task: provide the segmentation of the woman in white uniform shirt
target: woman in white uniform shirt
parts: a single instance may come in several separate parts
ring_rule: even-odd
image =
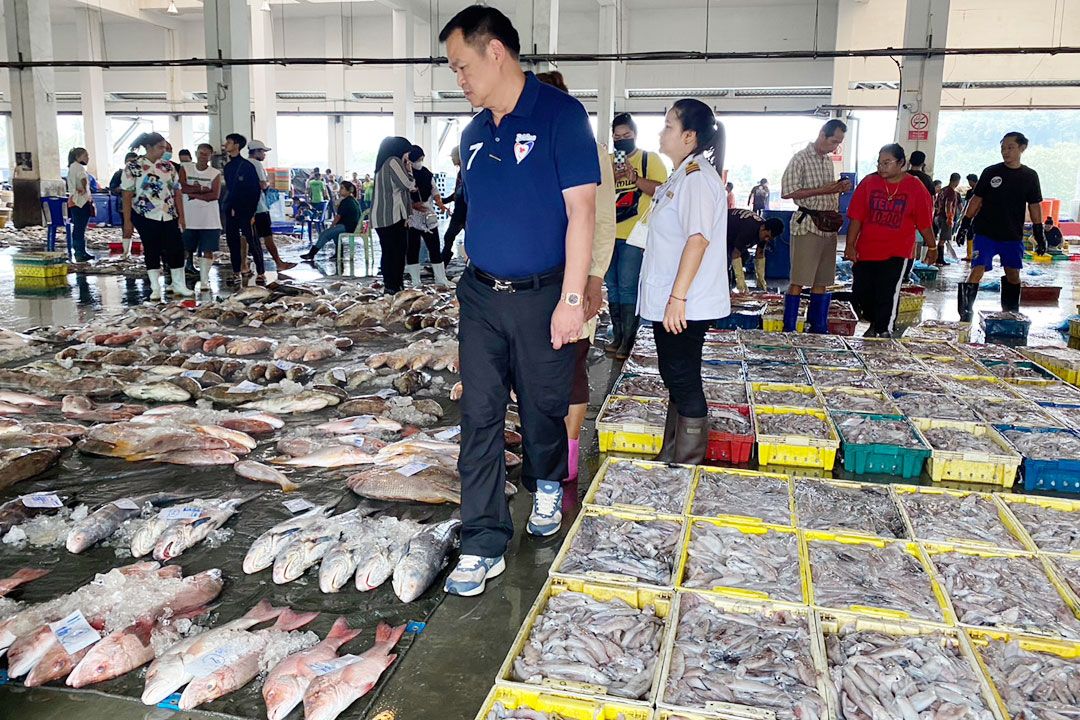
[[[71,242],[75,262],[87,262],[95,258],[86,251],[85,233],[89,220],[94,214],[94,207],[89,187],[89,177],[85,168],[89,159],[87,149],[80,147],[70,149],[68,157],[69,163],[67,179],[68,201],[68,213],[73,226]]]
[[[724,129],[709,107],[696,99],[681,99],[668,111],[660,138],[660,152],[670,158],[676,170],[656,191],[647,223],[648,237],[639,285],[638,313],[645,321],[652,321],[661,375],[669,392],[669,407],[662,448],[658,461],[698,464],[704,459],[708,436],[707,407],[701,379],[702,348],[707,329],[731,312],[726,257],[727,191],[720,176],[724,157]]]

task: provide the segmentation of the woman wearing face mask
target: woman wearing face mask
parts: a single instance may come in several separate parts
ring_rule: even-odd
[[[449,285],[441,255],[441,250],[438,232],[438,217],[435,212],[434,205],[442,206],[442,201],[434,185],[433,173],[424,165],[425,154],[422,148],[414,145],[408,156],[416,189],[411,195],[411,212],[407,223],[408,229],[406,265],[405,270],[410,277],[413,287],[417,287],[421,284],[420,275],[420,246],[422,242],[426,245],[437,285]]]
[[[669,406],[660,461],[699,464],[704,458],[708,437],[707,407],[701,377],[702,348],[706,331],[716,320],[730,314],[726,245],[727,195],[720,173],[723,167],[725,140],[724,128],[707,105],[695,99],[681,99],[666,114],[660,140],[661,152],[669,158],[677,170],[656,192],[647,222],[647,241],[639,284],[638,313],[644,321],[652,321],[660,373],[669,393]]]
[[[85,167],[90,159],[87,150],[81,147],[70,149],[68,157],[69,163],[67,178],[68,202],[68,212],[73,225],[71,241],[75,262],[87,262],[95,259],[86,250],[85,234],[89,219],[96,213],[89,188],[89,178]]]
[[[613,157],[616,185],[616,246],[604,280],[607,288],[613,340],[604,349],[619,361],[627,358],[633,345],[638,323],[636,308],[643,249],[626,242],[638,221],[647,212],[657,187],[667,179],[667,170],[659,154],[641,150],[636,145],[636,124],[628,112],[615,117],[611,127],[615,153]]]
[[[137,138],[131,148],[143,148],[145,154],[126,164],[120,185],[123,192],[123,238],[129,240],[137,228],[143,245],[144,259],[151,287],[150,300],[160,300],[161,261],[163,257],[171,275],[171,291],[181,296],[193,296],[192,292],[185,286],[184,253],[181,233],[185,226],[180,177],[172,163],[164,159],[167,143],[159,133],[144,133]]]
[[[378,234],[382,255],[382,272],[386,293],[393,294],[403,289],[407,238],[406,221],[411,211],[412,203],[410,195],[416,188],[413,178],[409,172],[409,154],[414,146],[405,137],[389,136],[382,141],[376,160],[373,199],[371,214],[372,224]]]

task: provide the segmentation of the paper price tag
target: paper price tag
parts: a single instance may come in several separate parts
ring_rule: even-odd
[[[175,507],[167,508],[161,511],[160,517],[165,520],[178,520],[197,519],[201,517],[203,513],[201,508],[189,506]]]
[[[356,662],[359,658],[357,655],[348,654],[337,658],[331,661],[320,663],[313,663],[308,666],[318,676],[329,674]]]
[[[434,436],[436,440],[445,441],[451,440],[457,437],[461,434],[461,426],[454,426],[438,432]]]
[[[122,498],[112,502],[112,504],[121,509],[126,510],[139,510],[139,506],[135,502],[128,498]]]
[[[292,500],[283,501],[283,505],[292,513],[298,513],[310,509],[314,507],[314,504],[305,499],[301,498],[291,499]]]
[[[62,502],[56,494],[52,493],[33,493],[21,497],[23,506],[30,508],[59,508],[63,506]]]
[[[374,417],[370,415],[363,415],[365,416],[360,416],[354,419],[350,427],[352,430],[362,430],[368,427],[374,419]]]
[[[205,370],[188,370],[181,373],[181,377],[191,378],[192,379],[199,380],[205,375]]]
[[[352,445],[355,447],[360,448],[364,447],[366,439],[362,436],[357,436],[352,438]]]
[[[70,655],[74,654],[92,645],[101,639],[100,635],[88,622],[80,610],[77,610],[61,620],[50,624],[50,628],[65,651]]]
[[[274,366],[283,371],[287,371],[296,366],[296,364],[289,361],[283,360],[274,360]]]
[[[194,677],[200,678],[211,674],[223,668],[235,659],[234,654],[229,646],[220,647],[200,657],[193,663],[189,665],[185,665],[185,669],[189,670]]]
[[[237,385],[230,388],[225,392],[229,393],[248,393],[260,391],[263,387],[253,382],[245,380]]]
[[[411,462],[397,469],[397,473],[405,477],[410,477],[432,466],[421,462]]]
[[[248,326],[254,328],[258,328],[262,326],[263,322],[257,319],[252,319],[248,324]]]
[[[392,388],[385,388],[378,391],[374,395],[383,399],[387,399],[394,396],[398,396],[398,392]]]

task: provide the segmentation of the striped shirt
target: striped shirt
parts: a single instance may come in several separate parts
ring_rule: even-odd
[[[410,193],[416,190],[412,177],[405,171],[400,158],[392,157],[385,162],[376,175],[374,185],[371,214],[372,226],[376,228],[388,227],[406,219],[411,211]]]
[[[817,153],[812,142],[807,147],[793,155],[783,175],[781,193],[785,197],[799,190],[818,188],[837,181],[836,169],[832,160],[828,155],[822,156]],[[802,198],[794,201],[799,206],[814,210],[839,210],[839,194],[828,194]],[[808,215],[800,222],[796,221],[800,214],[797,210],[791,221],[790,232],[792,236],[810,233],[825,237],[834,237],[837,233],[824,233],[815,226]]]

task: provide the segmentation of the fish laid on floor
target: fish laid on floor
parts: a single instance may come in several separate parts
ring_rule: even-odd
[[[176,493],[152,493],[144,495],[121,498],[104,504],[81,520],[76,522],[70,530],[66,540],[66,546],[69,552],[80,553],[97,543],[113,535],[125,521],[139,517],[147,507],[159,507],[189,499],[191,495]]]
[[[1008,506],[1040,550],[1045,552],[1070,553],[1080,551],[1080,512],[1061,509],[1025,502],[1009,502]]]
[[[646,402],[629,398],[622,398],[611,395],[601,416],[597,418],[597,422],[660,426],[664,426],[667,410],[667,402],[658,400]]]
[[[936,553],[931,557],[960,622],[968,625],[1013,628],[1029,633],[1053,635],[1080,641],[1080,621],[1075,617],[1048,578],[1038,560],[1030,557],[983,557],[955,552]]]
[[[917,558],[911,554],[899,543],[891,543],[881,547],[871,543],[861,544],[808,540],[809,557],[815,604],[836,609],[847,609],[858,606],[888,609],[907,613],[913,618],[940,622],[944,620],[943,612],[933,593],[930,577]]]
[[[978,420],[972,408],[951,395],[931,392],[905,392],[896,397],[895,402],[907,417],[970,421],[973,422]]]
[[[1006,705],[1011,717],[1053,720],[1075,720],[1080,717],[1080,659],[1051,653],[1024,649],[1016,642],[993,640],[979,648],[978,652],[987,667],[991,679]]]
[[[882,419],[872,418],[868,416],[855,414],[843,416],[839,415],[833,418],[837,421],[837,428],[842,438],[846,443],[863,445],[878,444],[921,449],[925,447],[915,434],[913,428],[905,420]]]
[[[906,538],[907,532],[899,511],[886,488],[868,485],[852,488],[805,480],[795,480],[795,502],[800,528],[841,532],[856,532],[888,538]]]
[[[694,473],[694,468],[658,465],[648,466],[630,461],[613,459],[610,463],[592,502],[604,506],[627,506],[644,507],[659,512],[681,514],[683,509]]]
[[[234,471],[238,476],[252,481],[276,485],[284,492],[291,492],[297,490],[300,486],[288,478],[285,474],[280,471],[258,462],[245,460],[237,463],[233,466]]]
[[[1023,544],[1010,533],[1000,518],[998,507],[991,498],[974,493],[961,497],[949,494],[916,492],[900,494],[899,500],[907,512],[917,539],[941,542],[976,541],[996,547],[1023,550]]]
[[[560,680],[601,686],[608,695],[635,700],[647,697],[652,687],[663,635],[664,623],[651,605],[637,609],[617,598],[603,602],[584,593],[564,592],[550,597],[544,611],[535,619],[528,641],[512,665],[513,680],[533,684]]]
[[[955,428],[942,428],[925,429],[923,433],[933,449],[946,451],[998,456],[1008,455],[1007,451],[992,440],[989,435],[977,435],[971,432]]]
[[[738,475],[715,470],[707,470],[700,473],[691,509],[692,515],[707,516],[737,516],[757,518],[768,523],[790,526],[791,520],[788,480],[774,477]]]
[[[785,612],[738,613],[724,611],[696,594],[680,595],[680,613],[663,700],[668,704],[704,709],[711,703],[733,703],[772,712],[777,720],[823,720],[827,717],[826,702],[818,687],[820,677],[810,650],[812,643],[809,625],[803,616]]]
[[[382,623],[377,631],[375,644],[363,654],[344,665],[312,679],[303,696],[304,720],[334,720],[357,700],[372,690],[384,672],[393,664],[398,656],[390,652],[403,634],[405,626],[390,629]]]
[[[394,567],[392,584],[395,593],[402,602],[411,602],[421,595],[429,588],[440,571],[447,565],[449,553],[457,546],[461,523],[459,519],[453,518],[442,523],[425,528],[410,539],[402,557]]]
[[[719,587],[732,588],[767,593],[770,600],[802,602],[798,536],[794,533],[764,532],[744,532],[734,527],[717,526],[710,523],[696,523],[692,526],[685,577],[682,582],[685,587],[709,590]]]
[[[895,636],[877,632],[855,630],[838,634],[827,634],[825,640],[830,676],[839,704],[838,720],[913,720],[920,718],[939,720],[995,720],[996,716],[984,699],[978,671],[961,653],[956,640],[942,634]]]
[[[258,572],[273,565],[275,559],[291,540],[322,519],[329,517],[334,511],[334,503],[311,508],[264,531],[251,545],[243,561],[243,571],[248,574]]]
[[[1006,437],[1020,454],[1029,459],[1051,461],[1068,460],[1072,461],[1080,460],[1080,436],[1069,432],[1025,432],[1017,430],[1003,430],[1002,434]]]
[[[319,575],[320,590],[325,593],[338,592],[355,577],[357,589],[363,591],[374,589],[390,578],[396,565],[404,555],[411,539],[423,529],[422,525],[410,520],[401,520],[392,516],[380,516],[364,523],[359,533],[344,538],[327,551],[320,564]]]
[[[58,462],[61,454],[59,450],[51,448],[41,449],[18,448],[0,450],[0,492],[17,483],[34,477],[43,473]]]
[[[22,568],[6,578],[0,579],[0,598],[5,597],[19,587],[49,574],[50,570],[30,568]]]
[[[681,523],[664,520],[626,520],[613,516],[588,515],[584,518],[563,562],[554,571],[569,574],[607,573],[636,578],[642,582],[664,586],[670,585],[682,529]]]
[[[756,419],[758,435],[775,436],[798,436],[822,439],[830,439],[833,435],[827,422],[821,418],[811,415],[788,413],[756,413]]]

